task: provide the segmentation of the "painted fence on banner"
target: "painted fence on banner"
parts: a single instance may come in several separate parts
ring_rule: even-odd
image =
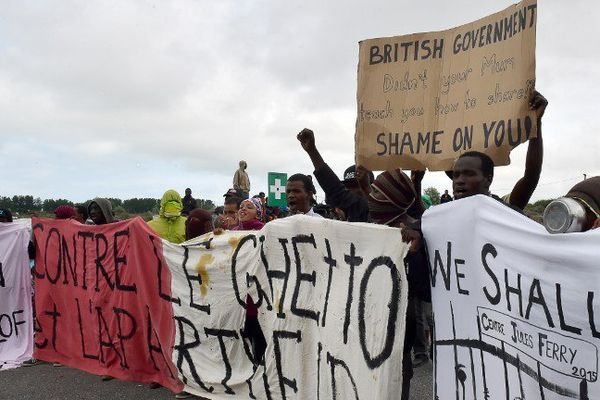
[[[485,196],[476,196],[432,208],[423,218],[423,230],[429,252],[432,283],[432,298],[436,324],[434,386],[435,398],[440,400],[511,399],[600,399],[600,384],[598,380],[598,350],[600,346],[600,276],[598,266],[600,258],[600,231],[551,235],[542,226],[495,200]]]
[[[31,276],[29,267],[28,248],[30,234],[28,228],[24,224],[16,223],[0,223],[0,370],[18,367],[22,362],[31,358],[33,347],[33,333]]]
[[[402,244],[399,230],[370,224],[354,224],[297,216],[271,222],[257,232],[229,232],[215,237],[212,233],[180,245],[160,241],[140,218],[98,227],[80,225],[74,222],[35,219],[33,227],[38,253],[34,273],[36,281],[36,355],[41,359],[59,362],[94,373],[143,382],[158,382],[174,391],[184,390],[212,399],[390,398],[401,392],[401,370],[407,290],[403,261],[408,246]],[[243,336],[247,295],[253,298],[258,308],[258,319],[267,343],[264,360],[255,364],[251,344]]]

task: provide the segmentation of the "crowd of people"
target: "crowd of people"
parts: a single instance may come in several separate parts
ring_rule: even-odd
[[[325,205],[317,205],[315,199],[316,191],[312,176],[299,173],[289,176],[286,187],[287,209],[270,206],[263,191],[250,198],[250,182],[245,161],[241,161],[234,177],[233,187],[225,193],[223,205],[214,214],[198,208],[191,190],[187,187],[183,199],[176,190],[167,190],[161,198],[159,216],[147,224],[162,238],[174,243],[181,243],[212,231],[217,234],[227,230],[259,230],[273,219],[299,214],[320,218],[329,218],[352,222],[367,222],[401,228],[403,240],[410,243],[410,251],[405,260],[409,286],[409,302],[406,320],[406,331],[403,362],[403,400],[408,399],[413,367],[427,363],[431,355],[431,336],[433,328],[428,262],[420,229],[420,218],[432,202],[420,192],[425,171],[412,171],[410,176],[400,169],[385,171],[376,177],[362,166],[352,166],[344,171],[342,179],[327,165],[317,148],[314,133],[309,129],[303,129],[296,137],[313,164],[315,178],[325,193]],[[521,213],[529,201],[538,183],[543,164],[542,118],[548,101],[536,91],[530,100],[530,108],[536,112],[538,129],[536,138],[529,140],[524,175],[516,183],[510,194],[501,198],[489,192],[494,176],[494,162],[485,154],[474,151],[465,152],[456,161],[452,170],[445,172],[452,181],[453,197],[446,191],[441,197],[441,204],[475,195],[486,195]],[[547,213],[549,224],[556,224],[566,214],[559,204],[570,201],[583,217],[558,231],[565,232],[576,230],[583,231],[600,227],[600,177],[592,177],[578,184],[561,199],[550,204]],[[56,218],[72,218],[82,223],[109,224],[115,221],[110,201],[97,197],[85,207],[59,206],[55,212]],[[256,308],[249,298],[245,331],[252,345],[255,361],[259,363],[267,346],[258,322]],[[10,210],[0,210],[0,222],[11,222]],[[182,399],[189,394],[183,393],[177,396]]]

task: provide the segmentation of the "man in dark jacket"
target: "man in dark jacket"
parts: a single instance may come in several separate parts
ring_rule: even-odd
[[[192,192],[190,188],[186,188],[185,191],[185,195],[182,199],[183,209],[181,214],[185,216],[189,215],[190,212],[195,209],[198,208],[196,200],[192,196]]]
[[[450,202],[453,200],[452,196],[449,195],[448,190],[445,190],[444,194],[440,197],[440,204],[441,204],[445,203]]]
[[[309,156],[315,169],[314,174],[319,184],[324,190],[326,197],[326,203],[332,207],[341,209],[345,214],[349,222],[367,222],[369,213],[367,198],[362,191],[356,178],[356,169],[354,165],[348,168],[344,173],[344,181],[342,182],[325,162],[316,147],[314,135],[312,130],[305,128],[296,136],[303,148]]]

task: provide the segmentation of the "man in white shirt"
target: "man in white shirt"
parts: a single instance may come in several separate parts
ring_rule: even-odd
[[[314,212],[312,207],[316,202],[314,198],[316,191],[311,177],[303,174],[298,173],[290,176],[287,181],[286,190],[287,201],[289,209],[289,215],[302,214],[309,216],[322,218],[322,216]]]

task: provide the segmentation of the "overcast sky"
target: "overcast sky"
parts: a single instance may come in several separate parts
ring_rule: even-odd
[[[311,163],[294,136],[304,127],[313,128],[323,157],[339,175],[354,161],[358,43],[362,39],[452,28],[506,8],[512,1],[477,2],[469,1],[213,1],[2,1],[0,5],[0,169],[3,173],[0,195],[29,194],[43,198],[68,198],[78,202],[94,197],[160,197],[166,189],[191,187],[196,198],[208,198],[220,204],[241,158],[247,161],[253,194],[266,190],[267,171],[312,173]],[[550,101],[544,120],[545,161],[541,181],[533,199],[559,197],[586,174],[600,176],[600,138],[596,124],[600,76],[597,29],[600,3],[544,1],[538,5],[537,52],[537,87]],[[492,189],[496,194],[507,194],[523,172],[526,144],[512,152],[512,166],[498,168]],[[441,172],[426,174],[424,188],[452,189],[450,180]]]

